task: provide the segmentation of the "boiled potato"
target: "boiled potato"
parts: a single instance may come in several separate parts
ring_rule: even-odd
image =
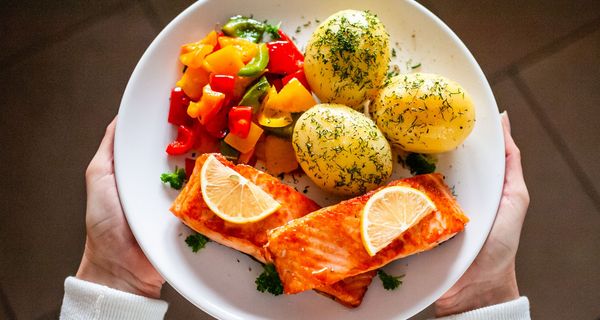
[[[392,173],[392,159],[391,148],[383,135],[373,122],[363,114],[343,105],[335,104],[318,104],[304,113],[298,120],[294,128],[292,139],[293,147],[298,161],[304,171],[316,185],[329,192],[345,195],[355,195],[364,193],[384,183]]]
[[[311,88],[323,103],[337,103],[346,105],[358,110],[370,91],[380,85],[384,79],[388,66],[390,53],[389,42],[389,36],[379,18],[370,12],[351,10],[343,10],[331,16],[321,23],[312,35],[307,45],[305,57],[304,70]]]
[[[416,73],[392,77],[387,85],[381,90],[371,106],[370,112],[373,119],[392,145],[397,146],[406,151],[422,153],[439,153],[449,151],[460,145],[467,137],[473,129],[475,122],[475,108],[470,97],[464,89],[456,82],[435,74]]]

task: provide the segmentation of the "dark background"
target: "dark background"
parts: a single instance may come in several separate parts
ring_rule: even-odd
[[[57,317],[62,299],[64,278],[75,273],[83,250],[85,202],[84,171],[96,149],[107,125],[117,112],[122,93],[136,63],[152,40],[165,25],[191,2],[182,0],[98,1],[65,0],[61,1],[0,1],[0,99],[2,106],[0,121],[1,200],[0,231],[0,319],[49,319]],[[506,109],[511,117],[514,136],[522,151],[525,173],[532,199],[517,259],[517,275],[521,293],[530,298],[532,317],[539,319],[594,319],[600,317],[600,95],[600,1],[427,1],[421,2],[447,23],[466,44],[481,65],[491,84],[501,110]],[[165,284],[162,297],[171,303],[167,319],[210,319]],[[429,309],[414,318],[431,316]]]

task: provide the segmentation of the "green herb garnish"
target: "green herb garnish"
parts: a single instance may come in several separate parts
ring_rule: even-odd
[[[169,183],[171,188],[178,190],[180,190],[182,187],[186,179],[186,174],[185,169],[175,167],[175,171],[172,173],[165,173],[161,174],[160,178],[163,183]]]
[[[380,279],[382,282],[384,289],[389,290],[393,290],[399,287],[402,283],[401,279],[405,276],[403,275],[397,276],[393,276],[388,274],[384,271],[380,269],[379,271],[378,269],[378,275]]]
[[[272,264],[266,264],[262,266],[264,267],[264,271],[256,278],[255,282],[257,286],[257,290],[261,292],[265,292],[266,291],[274,295],[279,295],[283,293],[283,287],[280,279],[274,265]]]
[[[422,174],[433,173],[436,168],[435,159],[429,156],[423,154],[415,153],[410,153],[404,161],[407,166],[412,174]]]
[[[193,249],[191,250],[195,253],[204,248],[206,244],[211,240],[204,235],[197,233],[194,234],[190,235],[185,239],[186,244]]]

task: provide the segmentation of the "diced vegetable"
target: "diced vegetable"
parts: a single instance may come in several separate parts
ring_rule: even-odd
[[[224,36],[218,37],[218,42],[221,48],[228,47],[226,46],[231,46],[235,48],[240,52],[242,59],[242,63],[247,63],[259,54],[259,45],[255,43],[242,38],[236,38]]]
[[[220,152],[224,157],[230,161],[235,162],[236,162],[240,154],[240,152],[229,145],[223,140],[221,140],[220,145]]]
[[[236,75],[243,66],[244,68],[244,64],[242,60],[242,55],[239,50],[233,46],[222,47],[220,50],[214,52],[207,56],[204,60],[204,67],[209,71],[216,74]]]
[[[265,24],[256,20],[246,17],[238,15],[233,17],[222,27],[222,31],[227,35],[246,39],[253,42],[258,43],[262,38],[265,31]]]
[[[275,94],[269,94],[269,98],[265,105],[265,107],[277,110],[292,112],[300,112],[305,111],[317,104],[311,93],[302,85],[298,79],[293,78],[283,87],[279,93]]]
[[[246,153],[241,153],[239,156],[238,160],[238,164],[244,164],[253,165],[253,163],[255,159],[254,155],[255,153],[255,148],[253,148],[253,149]]]
[[[288,173],[297,169],[299,165],[296,159],[295,152],[290,141],[272,135],[268,135],[265,140],[265,164],[268,172],[275,176],[284,173]]]
[[[265,96],[270,87],[270,86],[266,78],[264,76],[259,79],[259,81],[250,88],[243,97],[239,104],[239,105],[244,106],[251,106],[254,113],[258,112],[262,100]]]
[[[272,109],[265,106],[268,105],[268,100],[270,96],[277,95],[277,92],[274,86],[271,86],[267,95],[263,101],[263,106],[261,110],[257,116],[258,123],[263,126],[267,127],[271,127],[275,128],[284,127],[292,123],[293,121],[292,117],[290,112]]]
[[[235,106],[230,109],[228,117],[228,121],[230,133],[238,136],[241,138],[246,138],[249,134],[252,121],[252,107],[246,106]]]
[[[171,91],[170,100],[170,105],[168,118],[168,122],[175,125],[180,125],[191,126],[194,120],[187,115],[187,108],[190,102],[190,98],[186,95],[180,87],[176,87]]]
[[[209,133],[207,128],[196,121],[194,125],[195,144],[193,148],[196,151],[201,154],[219,152],[219,138],[221,137],[216,137]],[[217,117],[220,115],[218,113]]]
[[[183,75],[181,79],[176,83],[176,86],[181,87],[185,94],[189,97],[194,101],[198,101],[202,94],[202,89],[209,81],[209,72],[208,72],[202,68],[194,68],[188,67],[186,71]]]
[[[186,66],[194,68],[199,68],[202,66],[204,58],[214,50],[214,48],[217,43],[217,35],[215,31],[211,31],[205,38],[200,41],[193,43],[189,43],[182,46],[181,50],[180,61]]]
[[[225,137],[224,141],[231,146],[242,153],[246,153],[253,149],[263,132],[262,128],[252,122],[248,136],[245,138],[241,138],[234,134],[230,133]]]
[[[194,47],[191,50],[191,51],[180,55],[180,62],[186,66],[194,68],[198,68],[202,67],[205,57],[213,52],[214,46],[205,44],[196,43]]]
[[[267,43],[269,50],[269,61],[268,68],[270,72],[282,74],[290,74],[301,68],[304,58],[302,54],[291,41],[280,40]]]
[[[195,140],[194,139],[194,131],[184,126],[179,126],[176,140],[171,143],[167,146],[166,152],[170,155],[179,155],[184,154],[192,149],[194,145]]]
[[[214,138],[221,139],[225,137],[227,133],[227,128],[228,124],[227,117],[229,111],[229,107],[227,102],[220,108],[219,112],[215,115],[213,119],[208,122],[205,126],[207,133]]]
[[[207,124],[219,111],[222,106],[225,99],[225,94],[218,92],[212,90],[211,86],[208,84],[204,86],[202,96],[199,102],[193,102],[189,104],[187,111],[188,115],[193,118],[198,118],[201,124]]]
[[[233,95],[235,86],[235,77],[231,75],[210,74],[209,84],[212,90],[223,93],[227,95]]]
[[[193,172],[193,170],[195,166],[196,159],[190,158],[185,158],[185,172],[186,178],[190,179],[189,178]]]
[[[262,137],[257,143],[254,149],[254,154],[257,160],[260,160],[264,162],[265,158],[265,151],[266,153],[265,146],[265,138],[264,140],[265,135],[262,136]]]
[[[259,47],[259,53],[245,66],[238,72],[238,75],[248,77],[256,76],[262,73],[266,68],[269,61],[269,52],[268,47],[263,42]]]
[[[282,85],[285,85],[294,78],[301,82],[304,87],[309,91],[311,90],[307,80],[305,76],[304,70],[305,69],[301,68],[300,69],[282,78]]]

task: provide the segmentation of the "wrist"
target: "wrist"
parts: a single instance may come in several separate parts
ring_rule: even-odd
[[[518,289],[514,268],[503,275],[496,277],[492,276],[487,279],[472,282],[452,295],[436,301],[435,306],[435,313],[437,317],[461,313],[476,309],[485,307],[510,301],[517,299],[520,295]]]
[[[92,257],[86,248],[78,270],[76,276],[79,279],[99,284],[122,291],[138,295],[156,299],[160,298],[160,291],[162,286],[151,285],[143,282],[136,277],[129,271],[113,264],[103,263]]]

